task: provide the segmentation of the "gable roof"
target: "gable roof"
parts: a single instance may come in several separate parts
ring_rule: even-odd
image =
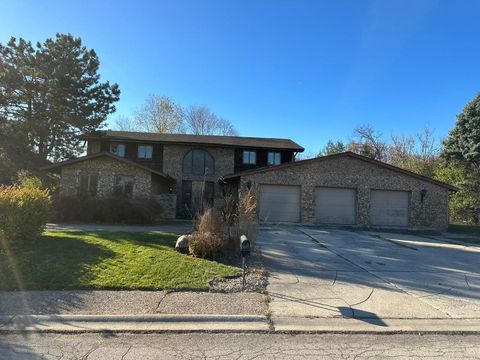
[[[80,157],[75,159],[68,160],[57,163],[41,168],[41,170],[48,171],[54,170],[65,166],[88,160],[90,160],[102,157],[107,157],[133,166],[147,171],[154,174],[158,175],[164,178],[168,181],[174,183],[175,181],[173,178],[166,174],[130,160],[118,156],[108,152],[101,152],[89,155]]]
[[[446,188],[451,191],[459,191],[456,187],[433,179],[398,167],[376,160],[352,152],[348,151],[341,153],[303,160],[285,163],[277,165],[259,168],[257,169],[240,172],[225,176],[222,178],[225,180],[262,173],[279,170],[285,168],[293,167],[311,163],[325,161],[340,158],[348,157],[357,159],[385,168],[434,184]]]
[[[144,132],[114,131],[107,130],[83,135],[81,138],[85,140],[92,139],[106,139],[120,141],[148,142],[205,145],[214,146],[252,148],[259,148],[289,150],[299,152],[303,152],[305,149],[290,139],[230,136],[204,135],[178,134],[163,134]]]

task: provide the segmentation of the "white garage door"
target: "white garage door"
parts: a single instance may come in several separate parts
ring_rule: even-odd
[[[300,222],[300,186],[268,185],[261,185],[260,190],[260,220],[263,222]]]
[[[354,189],[334,188],[320,187],[315,189],[315,214],[317,223],[326,224],[355,224],[356,213],[355,210],[355,195],[356,193]]]
[[[399,191],[389,191],[371,190],[371,210],[370,214],[371,218],[370,221],[372,225],[387,226],[408,226],[409,202],[409,192]]]

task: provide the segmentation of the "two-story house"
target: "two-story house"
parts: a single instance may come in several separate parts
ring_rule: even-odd
[[[164,218],[187,217],[194,215],[205,203],[219,209],[223,206],[222,191],[226,185],[235,191],[254,185],[258,201],[258,214],[260,222],[274,222],[343,225],[378,228],[383,227],[418,229],[445,229],[448,225],[448,196],[455,188],[449,185],[421,175],[349,152],[305,160],[295,161],[296,154],[305,150],[290,139],[146,133],[115,131],[106,131],[83,136],[88,143],[86,156],[52,165],[45,169],[61,173],[60,194],[65,195],[94,196],[98,197],[121,196],[129,198],[153,198],[162,205]]]
[[[216,207],[221,207],[221,185],[219,181],[222,177],[242,171],[294,161],[296,153],[303,152],[303,148],[291,140],[285,139],[226,136],[213,136],[178,134],[164,134],[117,131],[105,131],[82,136],[87,143],[87,155],[76,159],[67,161],[48,167],[50,171],[61,172],[60,194],[105,197],[117,195],[133,198],[154,198],[166,209],[164,217],[188,217],[193,215],[205,204]]]

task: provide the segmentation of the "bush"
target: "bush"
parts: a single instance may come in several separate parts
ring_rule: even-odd
[[[55,216],[55,220],[60,222],[113,223],[142,224],[147,224],[156,221],[161,213],[161,206],[152,199],[135,199],[111,198],[102,199],[92,198],[82,198],[75,196],[64,196],[55,198],[54,202]]]
[[[52,214],[52,204],[51,197],[48,190],[43,190],[38,188],[30,187],[21,188],[16,186],[0,186],[0,230],[8,241],[29,241],[39,236],[42,232],[47,222],[50,218]]]
[[[197,257],[208,259],[213,259],[217,258],[222,255],[225,251],[225,243],[223,239],[219,235],[208,232],[202,232],[196,231],[191,234],[192,236],[192,240],[189,247],[190,253]]]
[[[227,251],[232,249],[232,241],[225,235],[221,221],[219,217],[214,210],[209,208],[205,210],[202,214],[198,216],[196,223],[196,230],[192,234],[192,240],[189,247],[190,253],[197,257],[209,259],[214,259],[224,255]]]

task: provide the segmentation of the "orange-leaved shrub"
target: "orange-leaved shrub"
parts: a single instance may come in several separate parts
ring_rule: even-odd
[[[6,239],[13,242],[24,242],[34,239],[40,235],[52,214],[52,201],[51,196],[48,190],[34,187],[0,186],[0,230]]]

